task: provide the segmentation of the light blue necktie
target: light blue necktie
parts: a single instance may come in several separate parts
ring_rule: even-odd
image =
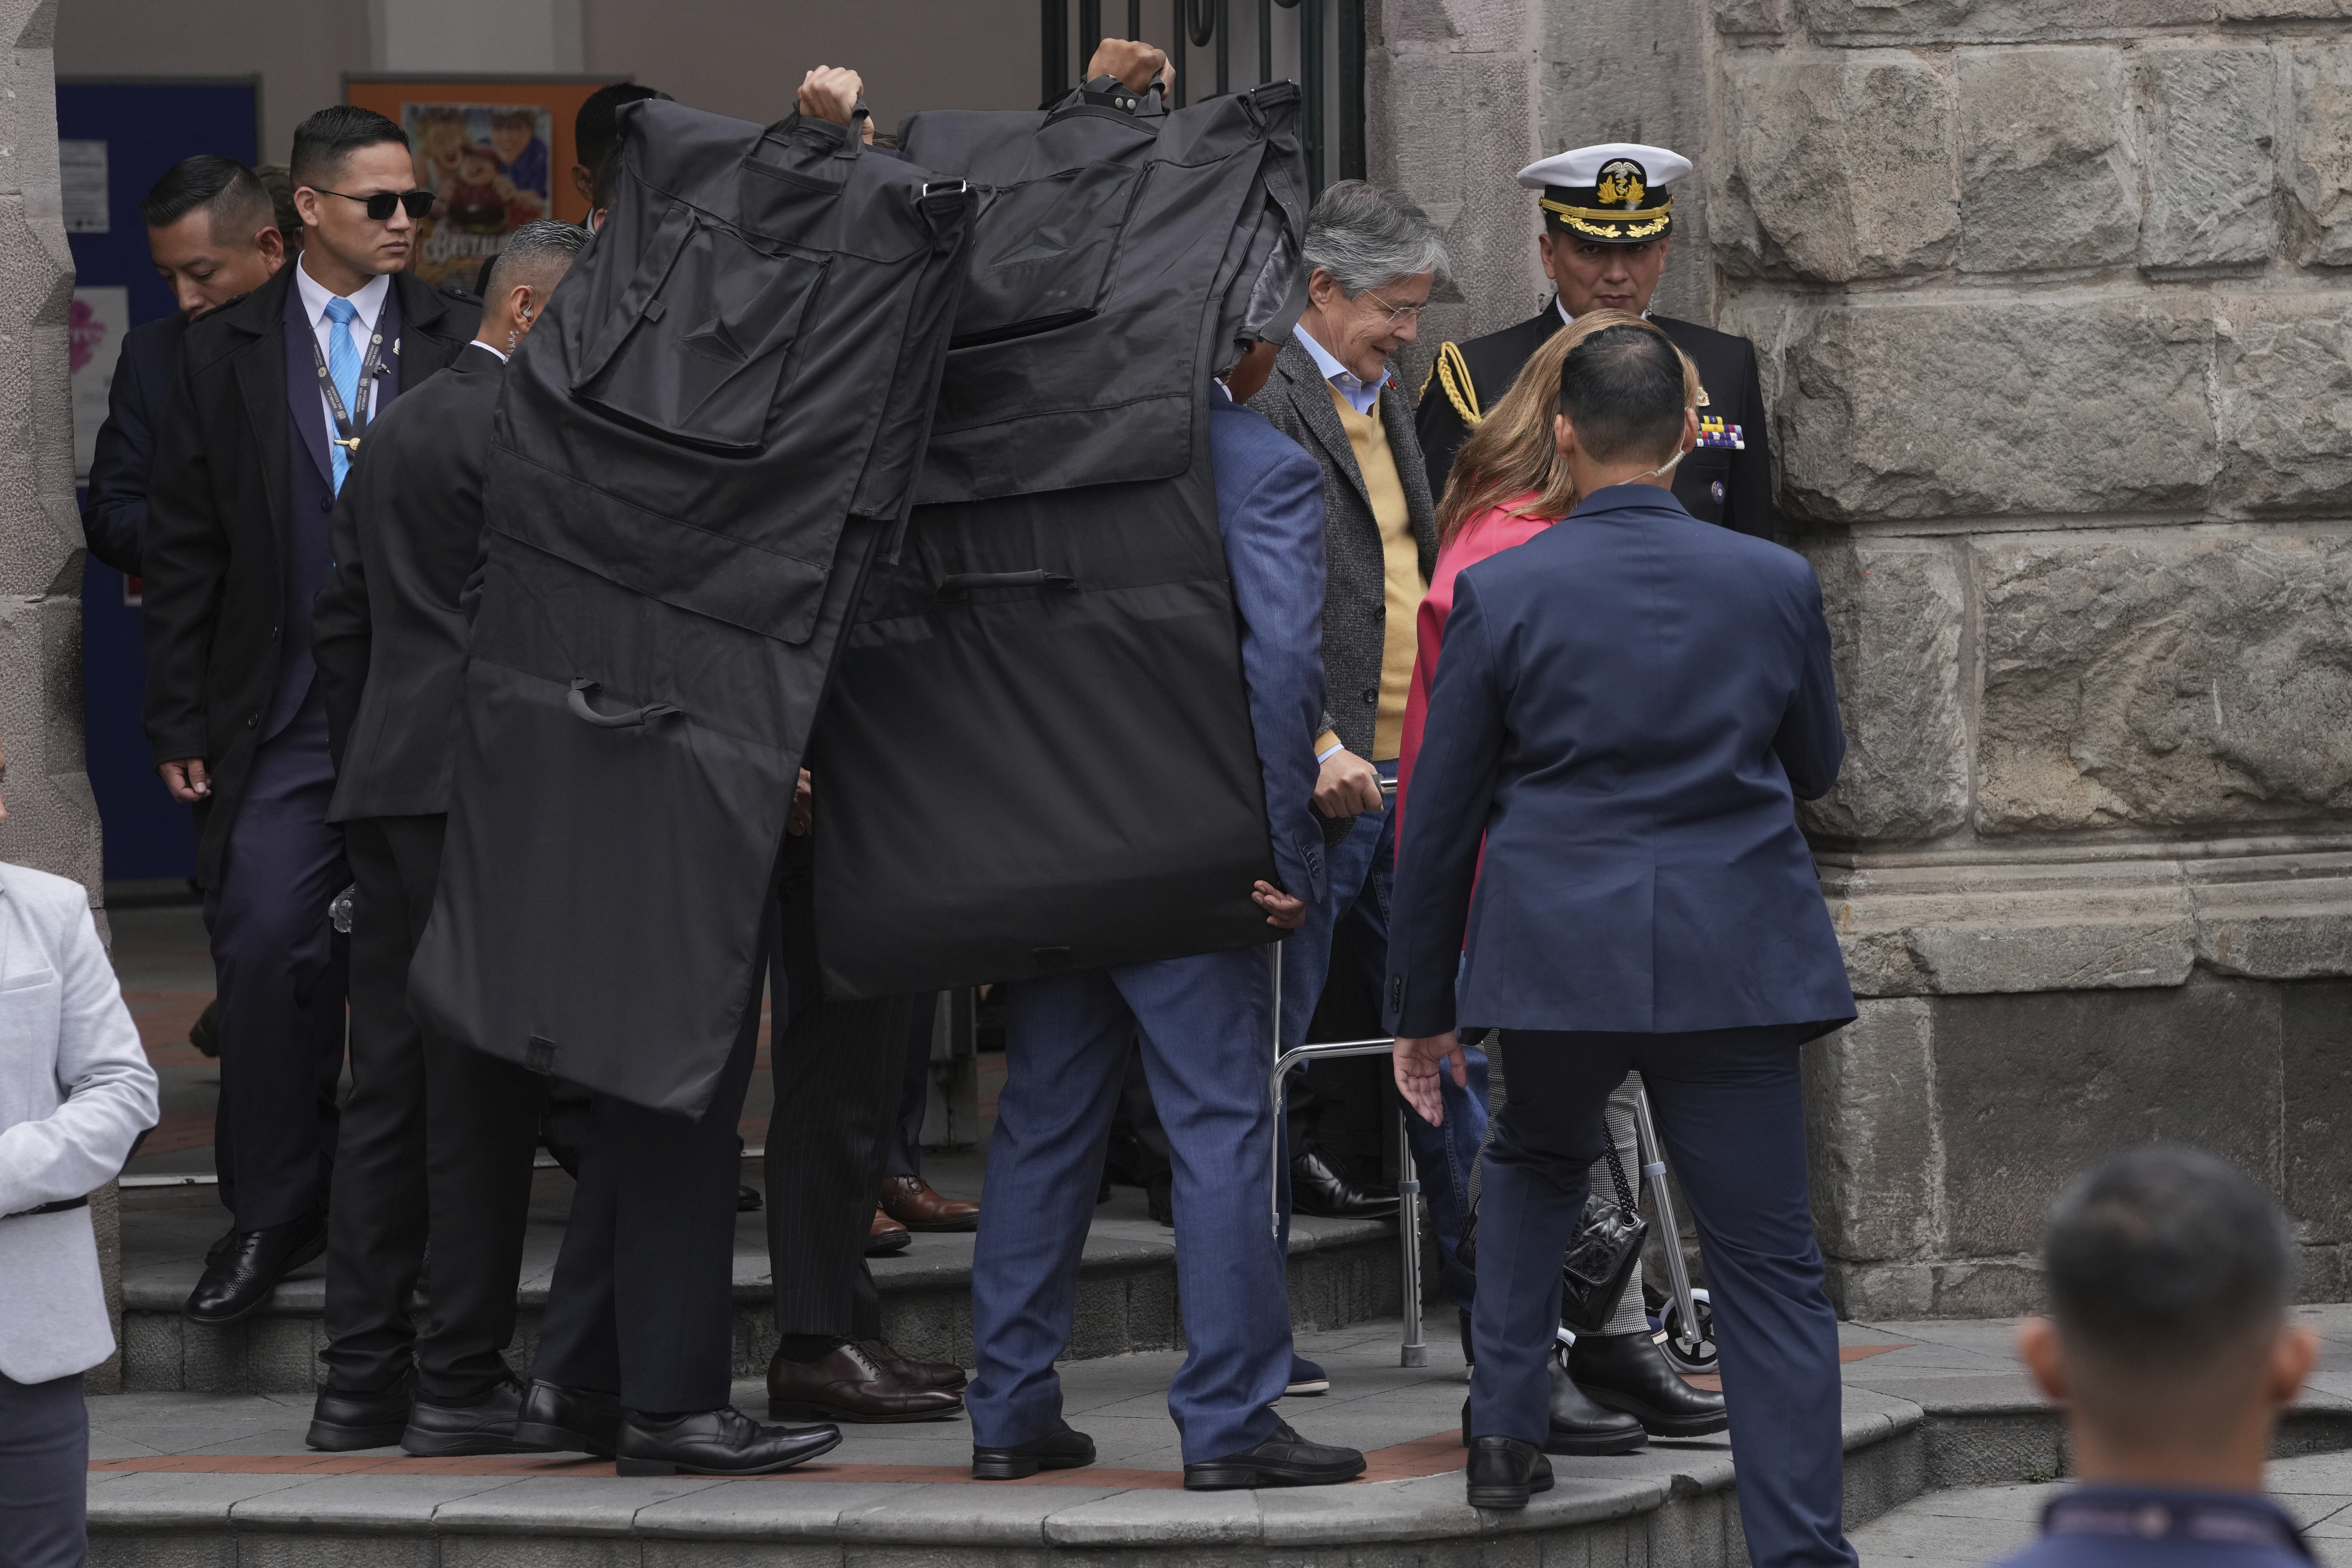
[[[325,313],[337,329],[331,335],[329,356],[329,372],[355,432],[362,416],[359,402],[359,374],[362,357],[349,330],[357,314],[355,306],[347,299],[337,297],[326,303]],[[331,439],[341,434],[330,417],[331,483],[338,494],[350,466],[351,451]]]

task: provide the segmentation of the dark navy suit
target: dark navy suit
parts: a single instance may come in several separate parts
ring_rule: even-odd
[[[196,812],[205,913],[219,982],[223,1049],[216,1148],[223,1201],[240,1232],[289,1225],[321,1205],[335,1142],[334,1094],[344,1036],[344,957],[327,923],[328,902],[348,881],[341,829],[325,820],[333,785],[325,705],[312,658],[312,605],[331,574],[332,468],[297,262],[256,290],[189,324],[176,369],[177,387],[158,454],[142,550],[149,673],[144,720],[157,762],[205,758],[214,789]],[[447,365],[470,339],[478,310],[401,273],[391,278],[378,322],[385,341],[375,408]]]
[[[1169,1392],[1187,1464],[1244,1451],[1272,1436],[1292,1359],[1283,1256],[1268,1230],[1268,1188],[1275,1130],[1265,1083],[1273,1052],[1272,965],[1265,945],[1023,981],[1008,988],[1007,1080],[1000,1099],[975,1257],[973,1319],[979,1373],[966,1395],[977,1447],[1017,1446],[1059,1429],[1063,1411],[1055,1360],[1068,1345],[1079,1262],[1131,1042],[1140,1037],[1146,1072],[1172,1150],[1179,1277],[1190,1353]],[[1242,657],[1278,875],[1285,890],[1312,904],[1325,890],[1321,827],[1311,813],[1315,737],[1323,702],[1320,620],[1325,572],[1321,470],[1297,446],[1215,391],[1210,426],[1220,525],[1241,626]]]
[[[1598,490],[1559,525],[1459,577],[1412,785],[1394,903],[1388,1006],[1398,1035],[1426,1038],[1452,1028],[1461,1025],[1500,1027],[1507,1100],[1482,1163],[1471,1435],[1546,1439],[1546,1359],[1559,1321],[1561,1254],[1583,1209],[1606,1099],[1630,1068],[1641,1071],[1671,1161],[1696,1217],[1713,1298],[1747,1544],[1758,1568],[1853,1563],[1841,1527],[1842,1449],[1835,1328],[1810,1216],[1797,1044],[1855,1016],[1843,968],[1793,805],[1833,783],[1844,749],[1818,584],[1803,558],[1769,543],[1694,520],[1664,488],[1631,484]]]
[[[2053,1499],[2044,1510],[2042,1536],[2031,1546],[2004,1561],[1999,1568],[2309,1568],[2313,1553],[2286,1510],[2267,1496],[2177,1488],[2091,1484],[2074,1488]]]
[[[131,578],[142,574],[141,543],[147,518],[150,473],[173,393],[178,353],[188,319],[176,312],[131,329],[124,337],[110,390],[110,412],[97,437],[88,482],[83,521],[87,548],[101,563]]]

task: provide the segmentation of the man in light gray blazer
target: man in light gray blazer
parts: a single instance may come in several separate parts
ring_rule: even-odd
[[[87,1195],[117,1175],[140,1133],[158,1119],[157,1083],[95,927],[84,888],[61,878],[0,861],[0,1558],[13,1568],[66,1568],[84,1563],[88,1422],[79,1375],[114,1352]]]

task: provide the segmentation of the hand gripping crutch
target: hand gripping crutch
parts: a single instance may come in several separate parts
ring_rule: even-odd
[[[1292,1066],[1311,1058],[1393,1054],[1394,1037],[1303,1045],[1286,1052],[1282,1045],[1282,943],[1276,941],[1268,947],[1272,975],[1274,1062],[1268,1084],[1275,1125],[1269,1174],[1269,1229],[1278,1242],[1282,1235],[1280,1196],[1284,1153],[1285,1079]],[[1399,1364],[1407,1367],[1426,1366],[1428,1352],[1423,1331],[1420,1273],[1421,1189],[1404,1117],[1413,1113],[1400,1100],[1397,1146],[1400,1179],[1399,1237],[1404,1329]],[[1382,781],[1383,794],[1393,791],[1393,782]]]

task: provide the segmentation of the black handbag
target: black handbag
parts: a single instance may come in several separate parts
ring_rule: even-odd
[[[1639,1215],[1634,1196],[1612,1136],[1605,1131],[1609,1165],[1616,1195],[1613,1203],[1598,1193],[1589,1195],[1581,1226],[1567,1250],[1563,1262],[1561,1321],[1572,1331],[1589,1335],[1603,1330],[1641,1255],[1648,1223]]]
[[[1590,1194],[1578,1235],[1570,1241],[1563,1260],[1561,1321],[1577,1333],[1598,1333],[1605,1326],[1640,1257],[1648,1224],[1641,1217],[1616,1145],[1604,1128],[1609,1163],[1616,1196],[1614,1202],[1600,1194]],[[1459,1262],[1475,1271],[1476,1253],[1476,1215],[1475,1211],[1465,1217],[1463,1235],[1454,1250]]]

